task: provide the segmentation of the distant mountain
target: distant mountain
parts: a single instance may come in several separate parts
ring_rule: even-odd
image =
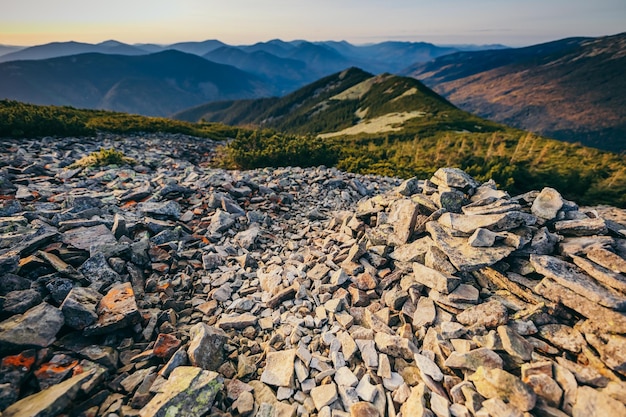
[[[626,32],[618,35],[596,38],[571,38],[524,48],[456,53],[438,58],[431,62],[416,65],[406,72],[419,79],[460,107],[484,117],[565,141],[576,142],[603,149],[617,151],[626,151],[626,78],[623,73],[626,66]]]
[[[0,44],[0,56],[4,55],[24,49],[24,47],[18,46],[4,45]]]
[[[165,46],[164,49],[170,49],[179,51],[200,56],[202,56],[218,48],[226,46],[226,44],[218,40],[205,40],[207,41],[193,42],[185,42],[177,43]]]
[[[98,44],[93,44],[74,42],[58,42],[25,48],[17,51],[0,56],[0,62],[5,62],[19,60],[39,60],[86,53],[96,53],[126,55],[140,55],[148,53],[146,51],[136,47],[115,41],[106,41]]]
[[[444,130],[491,131],[495,125],[458,109],[415,79],[386,74],[376,76],[356,68],[351,68],[319,80],[281,98],[221,102],[209,103],[175,114],[174,118],[186,121],[204,121],[273,128],[284,132],[304,134],[321,134],[326,137],[343,135],[376,134],[383,132],[394,132],[419,125],[420,129],[426,127],[431,130]]]
[[[214,50],[202,56],[210,61],[233,66],[256,75],[265,80],[273,86],[276,94],[282,95],[292,91],[301,86],[318,78],[314,72],[308,68],[306,63],[300,60],[279,57],[263,50],[259,50],[248,52],[236,47],[225,46]]]
[[[89,53],[45,60],[7,62],[0,64],[0,97],[38,104],[51,105],[67,105],[75,107],[113,110],[155,116],[166,116],[182,109],[213,100],[257,97],[270,94],[270,90],[262,81],[253,75],[230,66],[210,62],[200,57],[176,51],[166,51],[154,54],[137,56],[109,55]]]

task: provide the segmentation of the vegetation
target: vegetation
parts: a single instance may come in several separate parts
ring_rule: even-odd
[[[198,137],[205,137],[219,140],[236,137],[241,129],[217,123],[191,123],[162,118],[150,117],[98,110],[81,110],[65,106],[40,106],[6,100],[0,100],[0,137],[27,138],[50,136],[90,136],[102,131],[124,134],[144,132],[149,133],[160,132],[185,134]]]
[[[106,149],[101,148],[99,151],[93,152],[70,165],[69,168],[88,167],[99,167],[111,165],[123,165],[128,164],[132,165],[136,162],[131,158],[127,157],[122,152],[112,148]]]

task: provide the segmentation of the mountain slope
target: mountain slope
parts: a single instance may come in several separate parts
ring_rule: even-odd
[[[463,52],[441,57],[429,63],[417,65],[409,71],[410,75],[419,79],[460,107],[487,118],[569,142],[577,142],[603,149],[618,151],[626,150],[626,79],[623,74],[626,67],[626,33],[613,36],[598,38],[573,38],[525,48],[490,51]]]
[[[175,114],[175,118],[188,121],[201,120],[234,124],[268,127],[291,133],[306,134],[322,134],[327,137],[344,135],[369,134],[398,131],[404,128],[413,128],[433,130],[472,130],[491,131],[496,125],[459,110],[415,79],[387,74],[374,76],[355,67],[324,78],[281,98],[210,103]]]
[[[254,97],[268,94],[269,90],[262,81],[252,75],[233,67],[210,62],[200,57],[176,51],[166,51],[156,54],[137,56],[86,54],[36,61],[14,61],[0,64],[0,97],[39,104],[66,105],[77,107],[115,110],[154,116],[164,116],[188,107],[211,100]]]
[[[225,46],[216,49],[203,56],[210,61],[233,66],[256,75],[274,85],[274,92],[280,95],[290,92],[306,83],[317,79],[314,73],[308,69],[306,63],[302,61],[277,56],[262,50],[247,52],[239,48],[233,47]]]
[[[121,55],[143,55],[148,53],[137,47],[125,44],[115,41],[106,41],[99,44],[92,44],[75,42],[71,42],[57,42],[25,48],[17,51],[0,56],[0,62],[4,62],[20,60],[39,60],[79,54],[88,53],[116,54]]]

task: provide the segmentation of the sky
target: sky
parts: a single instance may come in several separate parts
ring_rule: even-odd
[[[312,41],[345,40],[357,44],[371,43],[391,40],[431,42],[437,44],[503,44],[511,46],[524,46],[572,36],[604,36],[626,31],[626,0],[346,0],[48,0],[3,0],[0,16],[0,44],[26,46],[65,41],[96,43],[112,39],[127,43],[146,43],[169,44],[178,42],[217,39],[232,45],[247,44],[279,38],[285,40],[304,39]]]

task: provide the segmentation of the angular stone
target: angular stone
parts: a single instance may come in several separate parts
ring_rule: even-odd
[[[523,213],[514,211],[499,214],[479,215],[464,215],[452,213],[445,213],[439,218],[438,222],[442,225],[453,230],[460,232],[468,236],[472,234],[477,230],[481,229],[485,229],[492,232],[499,232],[513,229],[525,224],[526,217]]]
[[[545,187],[536,198],[533,203],[531,209],[532,214],[545,220],[551,220],[555,218],[563,206],[564,201],[559,192],[553,188]]]
[[[520,363],[526,362],[531,360],[533,351],[533,346],[522,337],[509,326],[500,326],[496,329],[501,340],[505,351],[513,358]]]
[[[508,320],[508,313],[506,307],[498,301],[494,300],[468,308],[456,317],[459,322],[468,326],[481,325],[490,328],[495,328],[501,325],[507,324]]]
[[[93,283],[97,289],[104,288],[114,282],[121,281],[121,277],[109,265],[103,253],[99,252],[93,256],[86,260],[81,266],[79,270],[89,282]]]
[[[547,256],[531,255],[530,261],[536,272],[554,280],[559,284],[594,302],[609,308],[620,311],[626,310],[626,297],[610,291],[582,272],[575,266],[552,256]]]
[[[489,248],[475,248],[469,245],[466,238],[450,236],[441,225],[436,222],[431,221],[426,224],[426,229],[435,243],[443,252],[447,254],[450,261],[459,271],[468,272],[492,265],[508,256],[513,252],[514,248],[501,245],[495,245]]]
[[[490,369],[479,367],[475,373],[468,378],[476,385],[477,392],[487,398],[499,398],[505,402],[509,403],[522,411],[529,411],[535,406],[536,400],[536,395],[530,387],[522,382],[519,378],[501,369],[496,368]]]
[[[361,399],[368,402],[373,403],[378,395],[378,392],[375,386],[370,383],[369,375],[365,374],[361,379],[358,384],[356,388],[356,392]]]
[[[457,168],[452,168],[446,167],[444,168],[439,168],[430,179],[431,182],[437,185],[452,188],[456,188],[465,191],[473,190],[479,186],[479,183],[469,175],[463,171]]]
[[[333,383],[322,385],[316,387],[311,390],[310,395],[318,411],[324,407],[331,404],[338,399],[337,386]]]
[[[104,225],[98,225],[91,227],[80,227],[69,230],[62,234],[61,238],[64,243],[78,249],[89,251],[92,245],[96,242],[100,245],[118,243],[112,232]]]
[[[234,225],[235,221],[234,216],[222,210],[218,209],[215,213],[211,218],[211,222],[208,231],[212,234],[221,233],[229,229]]]
[[[425,236],[410,243],[402,245],[396,246],[393,252],[390,253],[389,257],[394,260],[401,262],[417,262],[424,263],[426,255],[433,243],[432,238]]]
[[[416,262],[413,265],[413,269],[415,280],[420,283],[441,293],[448,294],[456,288],[460,283],[460,279],[457,277],[445,275],[440,272]]]
[[[389,243],[394,246],[402,245],[408,242],[409,239],[414,230],[418,214],[419,214],[419,205],[408,199],[402,199],[394,202],[390,208],[389,223],[393,225],[393,229],[394,231],[388,238]]]
[[[588,259],[613,271],[617,273],[622,272],[620,273],[626,274],[626,260],[619,255],[604,248],[596,246],[593,246],[586,251],[586,255]]]
[[[427,375],[435,381],[442,381],[444,376],[439,367],[428,357],[421,354],[416,353],[414,356],[415,361],[417,366],[423,374]]]
[[[250,413],[254,410],[254,398],[252,392],[242,392],[236,399],[236,401],[232,404],[233,408],[237,410],[240,415],[246,415]]]
[[[418,351],[416,346],[408,339],[401,337],[379,332],[375,334],[375,341],[377,349],[381,352],[394,357],[400,357],[410,361]]]
[[[10,292],[4,297],[2,306],[0,309],[3,313],[12,315],[24,313],[31,308],[41,303],[42,299],[39,291],[32,289],[25,289],[27,290],[14,291]]]
[[[159,391],[146,406],[141,409],[139,413],[140,417],[177,416],[205,415],[210,411],[216,397],[223,387],[223,382],[218,373],[194,367],[180,366],[173,371],[165,384],[160,387]]]
[[[55,416],[62,414],[64,410],[70,406],[84,383],[93,376],[91,372],[87,372],[76,375],[67,380],[24,398],[13,404],[3,411],[2,417]]]
[[[546,374],[532,374],[522,380],[531,387],[538,396],[544,399],[549,406],[556,407],[560,406],[563,395],[563,391],[556,381]]]
[[[165,359],[169,359],[180,347],[182,343],[180,339],[173,335],[164,333],[160,333],[157,337],[153,348],[155,356],[159,358]]]
[[[57,334],[64,324],[64,317],[62,312],[58,309],[44,302],[32,308],[21,315],[15,315],[8,319],[0,323],[0,354],[31,347],[43,348],[51,345],[54,341]]]
[[[590,276],[606,286],[610,287],[619,291],[622,293],[626,293],[626,278],[623,274],[612,271],[600,265],[586,259],[571,254],[572,259],[577,266]]]
[[[181,215],[181,208],[179,204],[175,201],[170,200],[165,202],[145,202],[138,204],[137,209],[145,215],[149,215],[158,218],[169,218],[174,220],[178,220]]]
[[[538,336],[544,339],[553,345],[561,349],[567,350],[574,353],[579,353],[586,344],[585,340],[578,330],[576,330],[568,326],[560,324],[547,324],[549,325],[539,326]]]
[[[555,223],[555,231],[560,234],[566,236],[586,236],[603,235],[608,233],[606,222],[601,218],[596,218],[592,219],[569,220],[559,221]]]
[[[136,324],[141,320],[141,315],[138,309],[132,287],[130,283],[121,283],[113,286],[105,296],[99,301],[96,311],[98,315],[98,320],[94,324],[89,326],[84,329],[84,334],[88,336],[109,333],[116,330]]]
[[[498,368],[503,369],[503,360],[499,355],[490,349],[483,347],[482,348],[474,349],[466,353],[452,352],[445,362],[445,366],[454,369],[463,369],[472,371],[476,371],[481,366],[487,369]]]
[[[353,404],[350,407],[350,417],[380,417],[380,414],[377,408],[372,404],[368,402],[361,401]]]
[[[488,412],[490,417],[523,417],[525,413],[506,403],[499,398],[492,398],[482,402],[483,409]]]
[[[584,386],[580,386],[577,391],[576,402],[573,407],[572,412],[573,417],[594,417],[617,416],[622,416],[626,415],[626,405],[612,398],[605,394],[590,387]]]
[[[411,394],[405,403],[401,406],[400,410],[403,416],[428,417],[434,417],[434,413],[426,407],[427,399],[429,392],[424,383],[421,383],[411,389]]]
[[[358,384],[359,380],[346,365],[336,370],[334,377],[334,380],[337,385],[342,386],[349,386],[354,387]]]
[[[97,307],[102,297],[102,295],[94,289],[85,287],[74,287],[69,293],[61,305],[60,308],[65,318],[65,324],[77,330],[81,330],[95,322],[98,318]]]
[[[296,354],[296,349],[289,349],[283,351],[271,352],[267,354],[266,366],[260,378],[261,382],[269,385],[294,388],[294,365]]]
[[[554,302],[560,303],[588,318],[593,322],[595,326],[606,331],[618,333],[626,333],[626,315],[601,306],[594,302],[549,279],[544,279],[535,287],[534,291],[546,298]]]
[[[495,244],[498,234],[487,229],[481,228],[477,228],[473,233],[468,239],[469,245],[473,247],[491,247]]]
[[[378,354],[376,350],[376,345],[374,340],[364,339],[356,339],[356,344],[358,347],[362,357],[364,365],[369,369],[378,369]]]
[[[258,317],[252,314],[248,313],[241,314],[232,316],[222,316],[218,321],[217,326],[224,330],[228,330],[232,329],[241,330],[249,326],[255,326],[258,320]]]
[[[198,323],[190,329],[190,342],[187,351],[190,363],[194,366],[204,369],[214,371],[218,369],[223,363],[226,357],[224,346],[228,342],[228,337],[224,331],[218,328],[202,323]]]

